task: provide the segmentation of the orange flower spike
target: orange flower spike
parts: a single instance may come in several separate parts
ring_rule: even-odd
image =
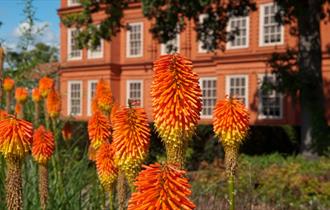
[[[18,103],[23,103],[27,100],[28,94],[28,90],[26,88],[22,87],[17,87],[15,91],[15,98]]]
[[[201,99],[202,95],[197,74],[192,71],[192,62],[188,59],[178,54],[174,54],[172,55],[166,55],[154,62],[154,72],[153,81],[151,89],[153,112],[156,128],[160,135],[165,141],[169,141],[175,144],[182,139],[190,139],[200,118],[199,115],[202,108],[202,104]]]
[[[0,152],[6,157],[10,155],[16,156],[22,158],[27,154],[32,143],[33,128],[31,123],[27,121],[10,116],[10,117],[0,121]]]
[[[96,156],[96,166],[99,179],[102,185],[105,189],[107,192],[111,191],[112,186],[118,174],[118,170],[115,165],[114,158],[114,152],[115,152],[110,144],[111,143],[105,142],[107,143],[103,143],[97,151]]]
[[[141,171],[134,184],[136,187],[136,192],[133,193],[128,205],[128,210],[147,209],[157,209],[166,210],[164,209],[178,210],[182,209],[189,210],[196,208],[196,207],[188,198],[191,194],[190,186],[188,180],[185,176],[186,172],[182,170],[178,170],[175,165],[165,165],[163,166],[157,163],[148,166],[144,166],[145,170]]]
[[[150,130],[148,122],[147,116],[143,108],[124,108],[116,112],[116,116],[113,120],[113,127],[114,131],[113,136],[113,140],[112,144],[115,149],[116,153],[116,161],[121,169],[123,169],[126,174],[128,181],[132,183],[140,168],[147,154],[149,148],[150,140]]]
[[[54,82],[53,79],[50,78],[46,76],[46,77],[41,78],[39,81],[39,90],[41,94],[43,97],[47,97],[47,96],[50,91],[54,86]]]
[[[47,111],[50,117],[55,118],[59,116],[61,109],[61,98],[58,92],[53,88],[49,91],[47,98]]]
[[[15,113],[17,116],[21,114],[23,106],[21,105],[23,104],[17,103],[15,105]]]
[[[10,91],[14,88],[15,82],[14,80],[9,77],[6,77],[3,82],[3,87],[5,91]]]
[[[101,79],[98,83],[96,89],[96,94],[95,94],[97,102],[98,107],[102,110],[108,112],[111,110],[112,104],[113,103],[112,94],[109,82],[103,79]]]
[[[8,115],[8,113],[4,110],[0,109],[0,120],[1,120],[5,119]]]
[[[63,139],[66,141],[68,141],[72,139],[72,127],[70,123],[68,122],[66,122],[61,132],[62,134]]]
[[[53,154],[55,148],[54,139],[52,132],[48,131],[42,125],[37,129],[36,129],[33,136],[32,151],[32,155],[36,161],[40,164],[46,164],[49,159],[50,159],[52,154]]]
[[[89,138],[94,149],[98,149],[101,144],[108,141],[110,137],[111,133],[111,124],[109,118],[105,116],[99,111],[96,111],[89,120],[88,123],[88,130]]]
[[[242,142],[242,140],[246,137],[249,127],[249,114],[247,109],[241,101],[235,98],[227,98],[219,101],[216,105],[213,114],[213,121],[214,131],[217,136],[219,136],[221,140],[224,145],[232,146]]]
[[[38,87],[34,87],[36,88],[33,88],[32,93],[32,100],[35,102],[39,102],[41,99],[41,95]]]

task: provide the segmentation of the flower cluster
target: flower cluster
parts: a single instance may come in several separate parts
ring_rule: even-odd
[[[52,132],[46,130],[44,126],[41,125],[38,129],[36,129],[33,136],[32,151],[32,155],[36,161],[40,164],[46,164],[47,162],[50,158],[53,153],[55,148],[54,139]]]
[[[113,102],[111,89],[110,87],[110,83],[107,81],[103,79],[101,79],[98,83],[96,88],[96,92],[95,97],[93,100],[94,105],[93,107],[93,111],[100,110],[107,112],[108,112],[111,110]]]
[[[143,108],[124,108],[116,112],[116,116],[113,121],[113,140],[112,144],[116,151],[116,161],[118,165],[126,174],[128,180],[132,182],[137,174],[139,170],[142,163],[146,157],[148,150],[150,142],[150,131],[146,113]]]
[[[116,179],[118,171],[115,165],[113,158],[115,152],[110,143],[103,143],[97,151],[96,156],[96,164],[98,176],[100,181],[102,185],[105,189],[106,191],[110,191],[112,185]]]
[[[48,77],[44,77],[39,80],[39,90],[41,94],[43,97],[47,97],[47,96],[50,91],[54,86],[54,83],[53,79],[52,79]]]
[[[161,165],[157,163],[149,166],[144,166],[145,170],[141,171],[135,182],[136,190],[133,194],[129,202],[128,210],[145,209],[163,209],[161,210],[170,209],[183,209],[190,210],[195,208],[195,205],[187,198],[191,193],[190,186],[188,180],[185,176],[186,172],[182,170],[178,170],[175,165]]]
[[[23,103],[27,100],[28,96],[28,90],[24,87],[17,87],[15,91],[15,98],[18,103]]]
[[[4,90],[9,92],[10,91],[14,88],[15,82],[14,80],[8,77],[6,77],[3,82],[3,86]]]
[[[221,100],[216,104],[213,115],[213,121],[214,131],[217,136],[219,136],[224,146],[229,145],[227,146],[232,146],[241,143],[246,136],[249,128],[249,115],[248,111],[243,103],[239,99],[233,98],[228,98]]]
[[[0,121],[0,152],[6,157],[10,155],[22,158],[29,152],[30,147],[32,143],[33,128],[31,123],[27,121],[21,119],[17,119],[16,117],[11,116]]]
[[[47,111],[50,117],[55,118],[59,116],[61,109],[61,99],[59,93],[53,88],[51,88],[48,94],[47,99]]]
[[[88,124],[88,130],[89,138],[94,149],[98,149],[102,143],[107,142],[109,139],[111,135],[111,124],[109,119],[99,111],[98,111],[93,114],[93,116],[89,119]]]
[[[183,139],[190,139],[200,118],[199,114],[202,106],[201,99],[201,91],[198,80],[197,74],[192,71],[192,62],[188,59],[178,54],[174,54],[172,55],[167,55],[163,56],[158,60],[154,62],[154,75],[151,89],[153,113],[155,125],[160,135],[164,141],[168,141],[172,144],[176,144]]]

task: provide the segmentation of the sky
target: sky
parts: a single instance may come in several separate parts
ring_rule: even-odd
[[[21,34],[20,29],[25,26],[24,21],[23,9],[24,7],[24,0],[0,0],[0,21],[2,24],[0,27],[0,42],[3,42],[5,46],[15,50],[19,35]],[[37,37],[38,40],[53,45],[58,45],[59,41],[59,19],[57,15],[57,10],[60,4],[60,0],[34,0],[33,4],[36,13],[35,16],[37,20],[36,25],[37,27],[41,27],[47,25],[42,36]]]

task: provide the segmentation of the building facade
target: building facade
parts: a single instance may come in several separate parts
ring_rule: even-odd
[[[199,75],[201,88],[203,93],[203,109],[201,115],[201,123],[211,123],[213,108],[217,100],[221,99],[230,94],[239,97],[251,111],[251,124],[261,125],[266,124],[299,124],[299,106],[293,102],[292,98],[275,92],[261,92],[260,85],[264,79],[273,80],[274,78],[269,74],[270,68],[266,62],[272,52],[282,52],[288,47],[296,47],[297,40],[289,34],[289,26],[279,26],[275,20],[276,6],[272,0],[257,0],[258,11],[250,12],[249,16],[231,18],[228,24],[228,31],[238,30],[239,34],[226,45],[226,50],[210,53],[202,48],[202,44],[198,41],[193,22],[188,22],[186,30],[178,35],[171,43],[175,46],[178,52],[192,60],[195,72]],[[152,112],[150,90],[153,75],[152,66],[154,61],[167,51],[166,46],[153,39],[149,30],[152,24],[143,16],[140,3],[132,3],[124,13],[123,24],[130,25],[130,30],[123,29],[113,38],[111,42],[102,40],[100,46],[93,50],[78,48],[75,40],[76,28],[67,28],[61,23],[60,28],[60,40],[61,44],[60,55],[61,59],[60,88],[63,99],[62,112],[64,116],[72,115],[79,120],[86,120],[91,114],[91,101],[95,92],[97,81],[102,78],[110,81],[114,99],[121,105],[127,105],[128,98],[138,100],[147,113],[152,122]],[[330,57],[327,53],[327,46],[330,42],[330,24],[321,24],[321,32],[323,56],[323,74],[325,85],[327,108],[330,104]],[[78,0],[61,0],[61,7],[58,11],[59,16],[81,10]],[[105,17],[101,12],[93,15],[96,25]],[[330,120],[330,109],[327,114]],[[202,15],[199,21],[203,21]]]

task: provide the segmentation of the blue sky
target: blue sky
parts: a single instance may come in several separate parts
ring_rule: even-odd
[[[24,20],[23,10],[24,6],[24,0],[0,0],[0,20],[3,24],[0,28],[0,40],[4,41],[7,47],[15,48],[20,32],[19,28],[21,27]],[[44,32],[44,34],[40,37],[38,39],[47,43],[55,45],[59,43],[58,36],[59,38],[59,19],[57,15],[57,10],[60,4],[60,0],[34,0],[33,4],[35,8],[37,21],[37,26],[41,26],[47,24],[48,28]]]

